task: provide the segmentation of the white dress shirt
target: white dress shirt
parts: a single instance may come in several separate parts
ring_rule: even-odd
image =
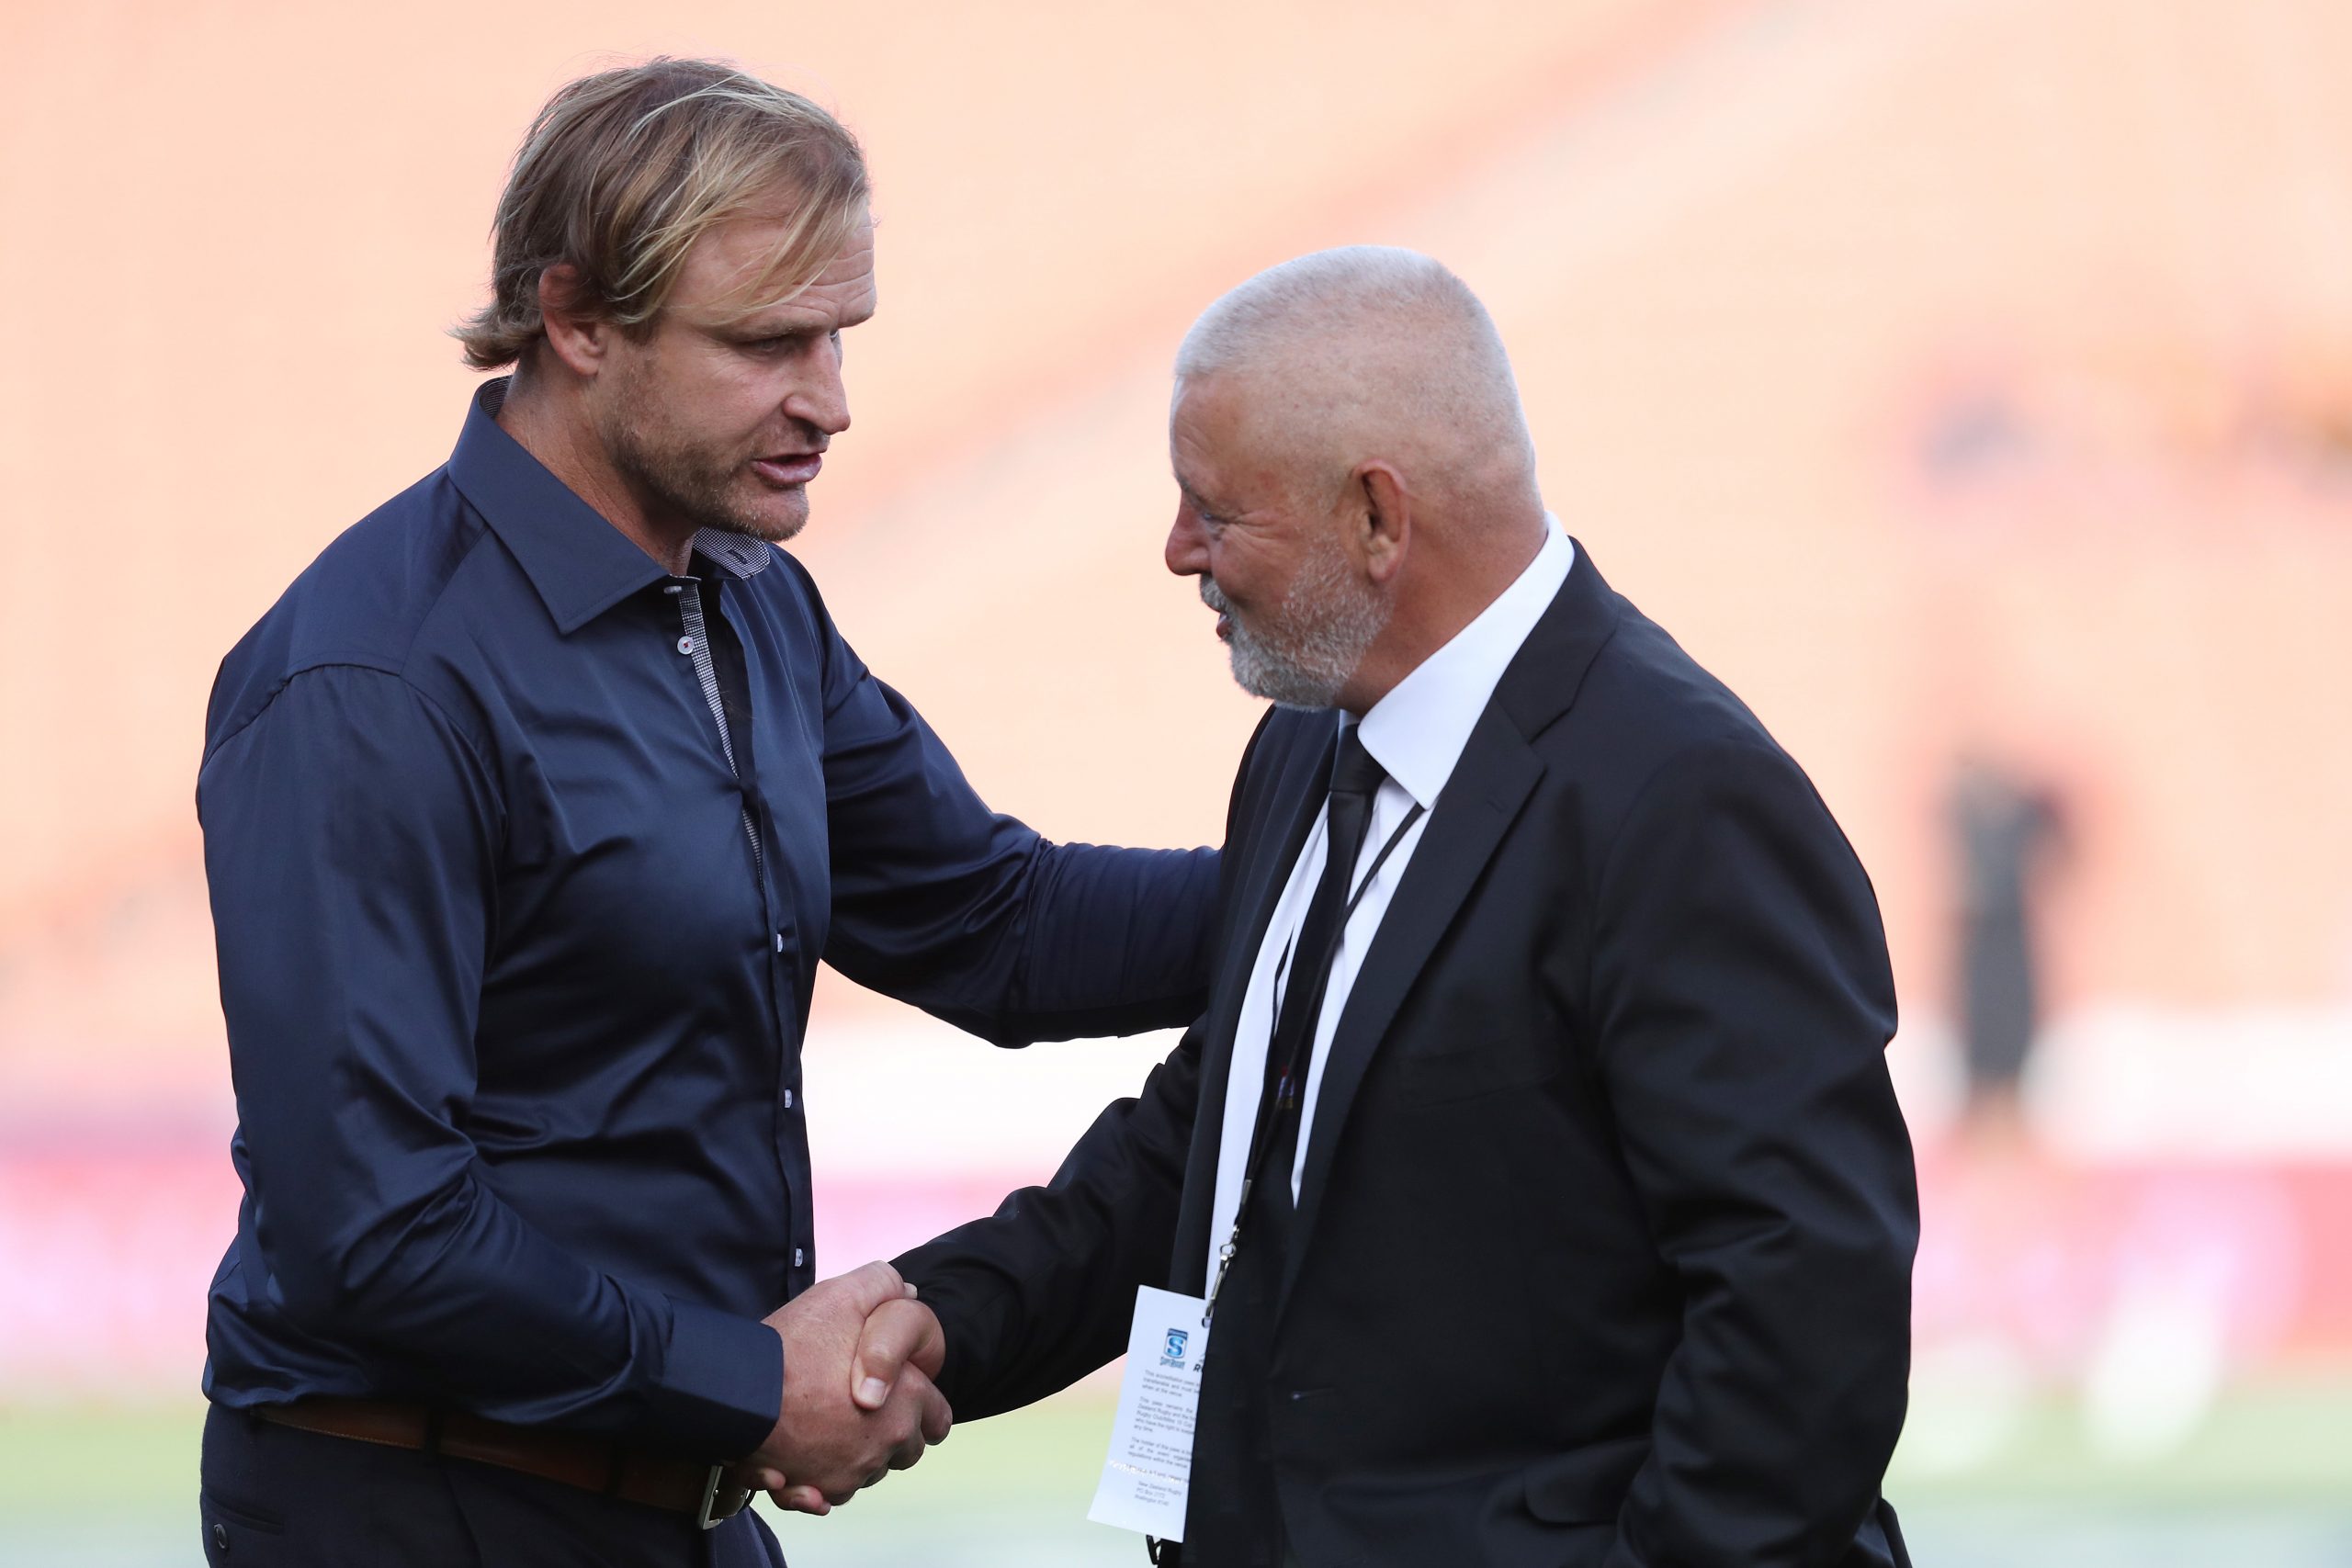
[[[1340,931],[1311,1043],[1295,1157],[1290,1176],[1294,1202],[1298,1197],[1329,1044],[1356,976],[1439,797],[1507,666],[1552,602],[1574,565],[1574,545],[1548,515],[1545,541],[1521,575],[1457,635],[1408,674],[1361,719],[1361,739],[1388,776],[1377,793],[1353,877],[1360,879],[1418,802],[1424,813],[1404,833]],[[1231,1232],[1262,1090],[1270,1040],[1283,994],[1277,977],[1322,875],[1329,842],[1328,807],[1312,827],[1269,923],[1245,993],[1231,1058],[1210,1232],[1207,1278],[1216,1278],[1218,1254]],[[1357,720],[1341,711],[1336,718],[1341,728]]]

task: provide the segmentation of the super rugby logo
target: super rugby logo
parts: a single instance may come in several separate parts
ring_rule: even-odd
[[[1189,1337],[1188,1330],[1171,1328],[1166,1331],[1164,1352],[1159,1359],[1159,1364],[1182,1370],[1184,1365],[1183,1357]]]

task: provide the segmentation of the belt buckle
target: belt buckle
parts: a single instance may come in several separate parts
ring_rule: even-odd
[[[707,1476],[700,1506],[695,1522],[699,1529],[707,1531],[737,1515],[748,1505],[752,1495],[751,1489],[723,1483],[727,1465],[712,1464]]]

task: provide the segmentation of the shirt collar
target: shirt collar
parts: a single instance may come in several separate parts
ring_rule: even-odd
[[[1423,808],[1432,808],[1507,667],[1555,596],[1575,562],[1575,545],[1547,513],[1545,542],[1520,576],[1454,637],[1409,672],[1362,717],[1360,735],[1367,751]]]
[[[485,383],[473,399],[447,468],[454,482],[518,560],[561,632],[567,635],[635,592],[668,576],[664,569],[563,483],[495,422],[511,379],[503,378]],[[775,559],[774,547],[752,536],[707,527],[696,533],[693,548],[726,574],[741,579],[754,575]]]

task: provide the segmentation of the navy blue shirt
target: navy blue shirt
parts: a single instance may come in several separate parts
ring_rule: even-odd
[[[673,577],[585,504],[496,424],[497,381],[478,396],[450,462],[337,538],[226,658],[213,691],[198,793],[239,1119],[232,1154],[244,1188],[237,1234],[210,1291],[205,1393],[233,1407],[327,1394],[429,1401],[513,1422],[566,1427],[710,1461],[742,1456],[766,1438],[778,1411],[780,1342],[759,1320],[816,1278],[799,1057],[817,961],[1001,1043],[1184,1024],[1204,999],[1216,857],[1055,844],[985,807],[931,730],[842,642],[802,566],[760,540],[706,531],[686,578]]]

